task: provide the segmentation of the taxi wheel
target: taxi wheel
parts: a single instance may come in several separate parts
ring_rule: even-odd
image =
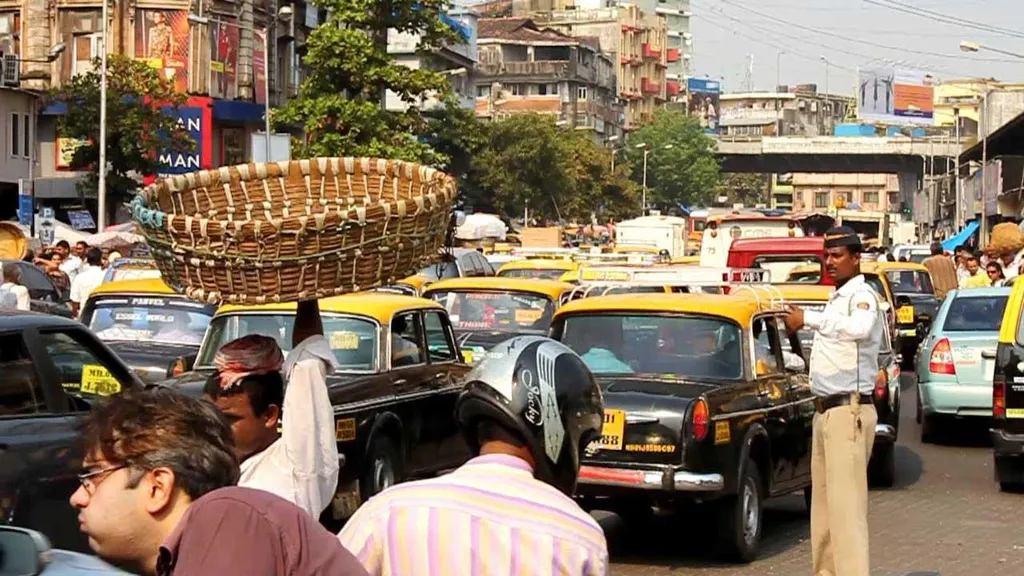
[[[725,498],[720,504],[719,515],[720,541],[725,555],[732,559],[745,563],[753,561],[756,557],[762,533],[763,486],[759,470],[753,459],[748,459],[744,466],[738,494]]]
[[[373,439],[364,464],[365,468],[360,479],[360,491],[361,499],[364,503],[373,496],[398,483],[401,476],[401,463],[398,451],[391,439],[383,434],[379,434]]]

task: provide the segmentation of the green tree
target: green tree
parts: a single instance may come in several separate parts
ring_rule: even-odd
[[[710,201],[718,188],[720,178],[718,161],[715,155],[715,142],[705,134],[697,119],[688,117],[681,111],[664,110],[656,113],[653,121],[630,134],[624,153],[632,165],[632,180],[638,184],[643,183],[643,162],[644,150],[637,147],[642,144],[647,146],[647,201],[649,205],[677,206],[681,204],[702,205]]]
[[[140,61],[118,55],[109,55],[108,61],[106,153],[107,166],[106,187],[112,211],[121,201],[126,201],[139,185],[139,176],[156,174],[160,166],[158,153],[167,149],[190,153],[196,145],[187,131],[178,126],[177,118],[160,108],[181,106],[185,101],[185,95],[175,92],[174,87],[155,69]],[[58,131],[61,137],[79,140],[82,144],[77,148],[71,161],[71,169],[85,172],[85,178],[79,185],[82,192],[97,190],[99,154],[100,79],[98,59],[93,71],[75,76],[68,82],[50,92],[49,100],[67,104],[67,113],[59,120]]]
[[[463,200],[471,204],[480,200],[481,194],[474,159],[487,145],[486,125],[477,118],[474,110],[461,108],[452,101],[445,106],[427,114],[427,131],[423,140],[436,154],[445,159],[436,166],[459,180],[459,190]]]
[[[425,68],[415,69],[400,65],[387,51],[387,31],[419,35],[418,51],[425,54],[451,43],[462,42],[461,36],[441,18],[450,4],[447,0],[319,0],[316,6],[327,9],[329,16],[308,38],[305,65],[309,71],[296,96],[273,115],[276,123],[304,126],[305,139],[294,143],[299,156],[375,156],[438,164],[448,161],[422,139],[430,132],[429,120],[417,107],[425,100],[434,97],[444,100],[452,91],[446,74]],[[383,106],[383,97],[388,89],[410,106],[404,111],[386,111]]]
[[[722,176],[718,195],[726,195],[729,199],[729,205],[741,203],[746,207],[754,207],[757,203],[769,204],[769,197],[770,175],[753,173],[729,173]]]
[[[585,133],[560,128],[548,117],[523,113],[487,126],[487,146],[475,157],[474,168],[480,194],[474,207],[509,214],[520,214],[528,207],[532,216],[557,220],[589,221],[592,213],[602,219],[634,213],[639,209],[637,187],[628,179],[629,167],[618,163],[613,174],[611,167],[611,151],[599,146]]]

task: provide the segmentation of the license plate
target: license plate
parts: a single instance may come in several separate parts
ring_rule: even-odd
[[[80,388],[80,392],[84,394],[90,394],[100,396],[109,396],[121,392],[121,385],[103,366],[95,365],[84,365],[82,369],[82,374]]]
[[[606,450],[622,450],[625,420],[625,412],[621,410],[605,410],[604,415],[604,423],[602,429],[602,436],[596,443],[596,448]]]
[[[901,336],[910,337],[916,337],[917,333],[916,334],[916,329],[908,329],[906,330],[899,331]]]
[[[897,312],[897,319],[899,323],[904,324],[912,324],[914,321],[914,306],[904,306],[899,308]]]
[[[1024,418],[1024,409],[1016,408],[1018,409],[1006,409],[1006,418]]]

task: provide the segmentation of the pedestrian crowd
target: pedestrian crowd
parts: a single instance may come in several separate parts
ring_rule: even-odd
[[[95,288],[101,284],[109,264],[121,257],[117,251],[105,252],[99,248],[90,246],[82,240],[72,245],[65,240],[60,240],[54,246],[45,248],[37,254],[30,250],[23,260],[34,265],[48,277],[59,294],[68,299],[74,315],[79,315],[82,306]],[[30,310],[29,292],[24,280],[21,268],[14,266],[5,266],[2,272],[3,281],[0,285],[0,309]]]

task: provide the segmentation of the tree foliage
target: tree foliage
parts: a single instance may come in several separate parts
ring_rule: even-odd
[[[740,203],[747,207],[755,207],[758,203],[769,204],[769,197],[770,175],[766,174],[746,173],[729,173],[722,176],[719,194],[727,196],[730,205]]]
[[[474,157],[474,181],[466,200],[473,208],[508,214],[521,214],[527,207],[533,216],[555,220],[589,221],[592,214],[601,219],[636,214],[639,209],[637,187],[628,179],[629,167],[621,164],[611,171],[612,158],[610,150],[597,145],[587,133],[560,128],[548,117],[526,114],[514,116],[487,126],[487,145]]]
[[[644,150],[637,147],[643,143],[649,151],[647,159],[647,201],[649,205],[677,206],[681,204],[692,205],[708,205],[718,188],[720,178],[719,165],[714,152],[715,142],[705,134],[697,119],[688,117],[682,111],[664,110],[656,113],[653,121],[630,134],[623,152],[632,165],[632,180],[638,184],[643,183],[643,160]]]
[[[138,187],[140,176],[156,174],[159,168],[158,153],[163,150],[194,151],[195,144],[188,132],[178,126],[176,117],[165,112],[160,108],[181,106],[185,101],[185,95],[175,92],[173,85],[160,75],[159,71],[142,62],[121,55],[108,55],[106,154],[107,166],[106,188],[112,207],[124,200]],[[70,169],[87,172],[80,186],[87,191],[97,190],[99,154],[100,67],[97,59],[93,71],[77,75],[49,94],[50,101],[66,103],[68,112],[60,119],[58,130],[60,137],[80,140],[82,144],[77,148],[71,161]]]
[[[296,96],[273,115],[276,123],[304,126],[306,140],[295,143],[299,156],[369,156],[393,158],[437,164],[448,160],[422,138],[431,132],[429,119],[416,107],[427,98],[436,97],[448,108],[456,105],[447,97],[452,93],[446,74],[425,68],[414,69],[398,63],[387,51],[387,32],[419,35],[419,52],[425,53],[462,40],[456,31],[440,19],[449,6],[448,0],[317,0],[316,6],[327,9],[329,17],[309,35],[304,63],[309,71]],[[385,90],[389,90],[410,106],[404,111],[383,110],[382,101]]]

